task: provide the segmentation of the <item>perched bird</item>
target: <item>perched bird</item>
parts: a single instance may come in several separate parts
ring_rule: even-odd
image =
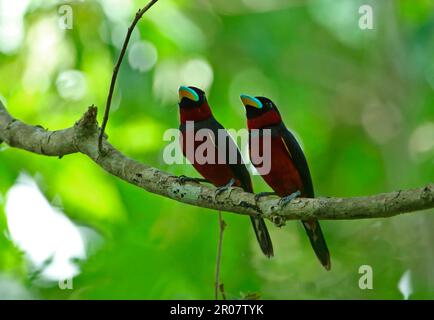
[[[270,156],[265,160],[269,161],[268,166],[268,172],[259,172],[268,185],[276,192],[272,193],[259,193],[257,199],[266,194],[276,194],[282,198],[281,203],[283,206],[299,195],[303,197],[314,198],[314,191],[310,173],[305,156],[299,144],[291,132],[287,129],[275,104],[268,98],[259,96],[255,97],[247,95],[241,95],[240,97],[246,109],[247,122],[249,133],[249,150],[253,165],[259,167],[252,158],[260,153],[265,148],[264,144],[267,140],[269,144]],[[330,255],[318,221],[316,219],[302,220],[302,222],[316,255],[325,269],[330,270],[331,266]],[[268,139],[264,138],[268,135]]]
[[[219,122],[214,118],[204,92],[196,87],[192,87],[180,86],[179,91],[180,129],[181,138],[180,141],[183,153],[194,167],[206,180],[222,190],[233,185],[243,188],[246,192],[253,192],[253,189],[249,173],[243,162],[239,151],[235,143],[227,132]],[[273,249],[271,240],[265,223],[262,218],[251,217],[252,222],[256,237],[263,253],[268,257],[273,256]],[[211,143],[215,156],[210,158],[215,161],[209,161],[205,162],[200,159],[196,159],[196,154],[192,152],[202,148],[204,143]],[[208,130],[207,134],[210,139],[193,139],[200,130],[203,134],[202,128]],[[190,143],[193,150],[188,151]]]

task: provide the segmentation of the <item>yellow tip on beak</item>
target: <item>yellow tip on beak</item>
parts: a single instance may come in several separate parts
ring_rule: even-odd
[[[199,101],[199,96],[194,90],[190,88],[185,86],[181,86],[179,89],[179,101],[180,101],[184,98],[197,102]]]
[[[254,97],[245,94],[241,94],[243,95],[240,95],[241,100],[245,107],[250,106],[250,107],[254,107],[260,109],[264,106],[263,105],[262,102],[258,99]]]

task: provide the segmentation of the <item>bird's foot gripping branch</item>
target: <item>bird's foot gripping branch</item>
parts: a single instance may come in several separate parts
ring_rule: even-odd
[[[0,139],[9,146],[45,156],[54,156],[61,157],[69,154],[78,153],[85,154],[105,171],[149,192],[163,196],[184,203],[201,207],[252,216],[262,215],[263,217],[280,224],[287,220],[327,219],[333,220],[390,217],[398,214],[433,208],[434,204],[434,184],[415,189],[398,191],[363,197],[343,198],[296,198],[283,208],[279,203],[280,198],[273,196],[265,196],[256,201],[254,194],[246,192],[239,188],[233,188],[231,192],[225,192],[215,197],[215,188],[210,186],[190,181],[182,181],[177,177],[129,158],[112,146],[107,140],[103,138],[104,153],[100,153],[98,149],[98,137],[100,130],[96,120],[97,108],[93,106],[72,127],[55,131],[45,130],[39,126],[29,125],[11,116],[0,101]]]

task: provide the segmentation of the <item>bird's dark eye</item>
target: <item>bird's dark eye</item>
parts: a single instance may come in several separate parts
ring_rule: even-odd
[[[267,107],[272,108],[272,103],[270,102],[268,102],[266,103]]]

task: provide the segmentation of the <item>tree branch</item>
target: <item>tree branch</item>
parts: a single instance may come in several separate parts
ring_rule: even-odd
[[[149,10],[158,0],[152,0],[141,9],[137,12],[133,21],[128,29],[121,51],[116,64],[114,68],[110,86],[106,104],[102,126],[99,137],[98,141],[98,145],[99,151],[102,151],[102,142],[104,134],[105,129],[109,118],[111,103],[114,91],[118,73],[123,60],[125,54],[133,31],[139,20],[141,19],[145,12]]]
[[[257,204],[253,194],[245,192],[239,188],[233,188],[215,197],[215,188],[192,182],[183,182],[177,177],[136,161],[125,156],[103,138],[102,142],[105,152],[100,155],[97,143],[100,131],[96,120],[97,114],[97,108],[92,106],[73,127],[56,131],[49,131],[37,126],[28,125],[12,117],[0,101],[0,140],[13,147],[48,156],[62,156],[74,153],[82,153],[86,155],[106,171],[127,182],[153,193],[184,203],[196,206],[246,215],[256,216],[261,215],[278,225],[282,225],[286,220],[305,219],[311,218],[332,220],[345,219],[356,219],[389,217],[402,213],[434,208],[434,184],[430,184],[422,188],[392,192],[363,197],[343,198],[317,198],[313,199],[297,198],[285,207],[280,207],[278,203],[279,198],[272,196],[263,197]]]
[[[97,124],[97,109],[93,104],[78,122],[68,129],[49,131],[40,126],[28,125],[12,117],[0,100],[0,145],[4,142],[12,147],[47,156],[63,156],[75,153],[81,153],[87,156],[107,172],[147,191],[190,205],[217,210],[219,217],[219,238],[217,250],[214,292],[214,296],[217,301],[219,289],[223,299],[226,300],[224,286],[220,279],[220,270],[225,223],[222,217],[222,211],[266,218],[278,226],[284,225],[287,220],[296,219],[308,220],[313,218],[318,219],[356,219],[389,217],[402,213],[434,208],[434,183],[422,188],[374,195],[370,197],[297,199],[282,207],[277,197],[262,197],[260,201],[256,201],[254,194],[245,192],[240,188],[231,188],[217,196],[216,188],[202,185],[198,182],[189,181],[169,174],[129,158],[113,147],[107,140],[104,134],[109,118],[111,104],[119,71],[133,31],[140,19],[158,0],[150,0],[136,15],[128,30],[117,61],[114,67],[107,99],[101,129]]]

